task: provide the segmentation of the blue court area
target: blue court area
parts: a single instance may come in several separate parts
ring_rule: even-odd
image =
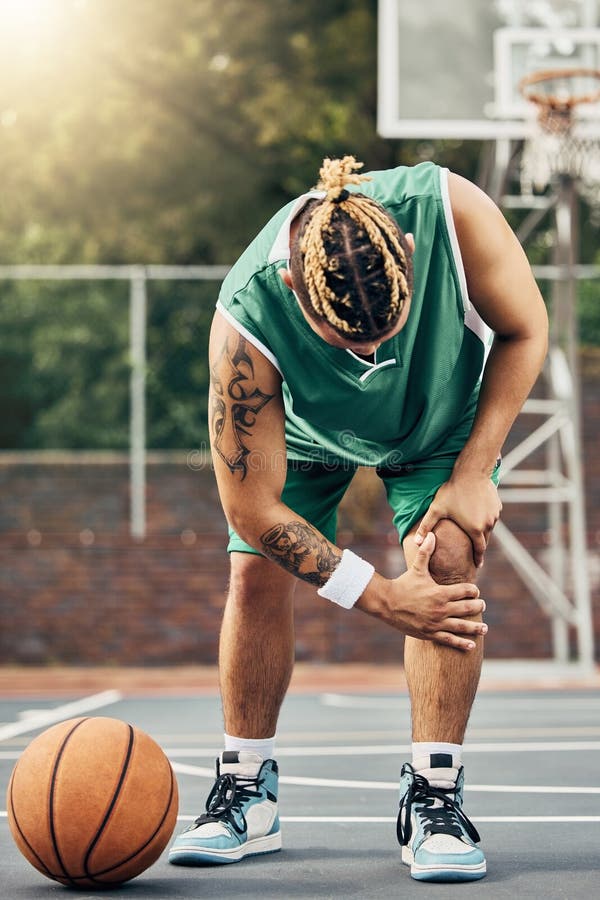
[[[600,859],[600,694],[592,689],[506,689],[481,690],[472,715],[464,757],[466,774],[465,809],[479,830],[489,864],[486,880],[464,885],[416,883],[401,862],[395,832],[400,765],[410,756],[409,704],[406,694],[351,692],[291,693],[286,700],[279,728],[280,801],[284,847],[282,852],[221,867],[192,869],[169,866],[165,853],[157,863],[135,880],[109,893],[114,900],[141,898],[303,898],[434,898],[473,897],[548,900],[597,896]],[[0,768],[3,798],[12,767],[25,745],[51,722],[77,715],[104,715],[123,719],[147,731],[160,744],[172,762],[180,788],[179,830],[199,815],[212,782],[215,757],[221,746],[221,717],[218,696],[134,697],[113,690],[76,698],[0,699]],[[37,900],[45,897],[98,896],[84,891],[75,893],[44,878],[20,855],[10,835],[3,801],[0,823],[2,882],[0,896],[9,900]]]

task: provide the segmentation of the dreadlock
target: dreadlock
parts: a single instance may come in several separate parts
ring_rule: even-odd
[[[412,290],[412,262],[406,239],[396,223],[380,204],[358,192],[350,193],[345,186],[349,184],[357,185],[371,178],[355,171],[363,166],[351,155],[338,159],[325,159],[320,170],[320,180],[316,188],[326,191],[326,198],[309,202],[301,215],[300,225],[291,260],[292,276],[302,302],[309,314],[317,321],[325,321],[341,336],[367,341],[393,329]]]

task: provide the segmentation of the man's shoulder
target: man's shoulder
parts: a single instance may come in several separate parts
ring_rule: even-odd
[[[279,284],[276,273],[281,264],[281,259],[276,260],[272,258],[272,251],[283,222],[289,214],[290,203],[276,213],[247,246],[229,271],[223,283],[221,291],[221,301],[229,299],[235,294],[241,291],[260,291],[267,287]]]
[[[266,261],[259,255],[253,258],[252,255],[243,254],[229,271],[222,284],[219,296],[220,303],[227,307],[231,305],[235,299],[248,303],[260,302],[260,298],[278,296],[281,290],[281,283],[277,271],[280,265]]]
[[[430,160],[411,166],[399,166],[389,169],[366,172],[370,180],[361,183],[358,187],[359,192],[372,197],[386,207],[402,205],[420,198],[427,198],[438,199],[440,195],[441,168]]]

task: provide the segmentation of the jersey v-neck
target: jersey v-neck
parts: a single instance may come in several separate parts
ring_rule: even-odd
[[[401,365],[400,361],[394,356],[382,360],[378,360],[379,348],[372,354],[373,360],[368,360],[349,349],[345,350],[352,358],[365,367],[364,371],[358,376],[360,381],[364,383],[371,376],[382,369],[394,365]]]

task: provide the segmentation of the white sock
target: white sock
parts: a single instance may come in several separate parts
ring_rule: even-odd
[[[432,786],[451,790],[455,784],[461,764],[462,745],[442,742],[412,742],[412,764],[414,769],[425,777]]]
[[[413,768],[418,771],[420,768],[431,767],[430,756],[437,754],[452,755],[452,766],[459,769],[461,765],[462,749],[462,745],[458,744],[442,742],[412,742],[412,760]],[[423,764],[426,759],[426,765]]]
[[[262,739],[247,739],[235,737],[224,733],[224,746],[226,751],[237,751],[246,750],[258,754],[263,760],[274,759],[276,734],[272,738]]]

